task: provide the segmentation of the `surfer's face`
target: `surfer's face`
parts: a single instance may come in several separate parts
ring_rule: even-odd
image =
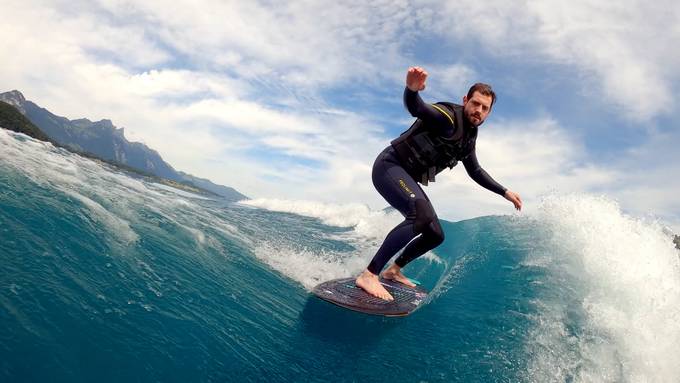
[[[463,97],[464,113],[465,116],[472,126],[478,126],[482,124],[490,112],[493,100],[491,96],[484,95],[478,92],[474,92],[471,98],[469,100],[466,95]]]

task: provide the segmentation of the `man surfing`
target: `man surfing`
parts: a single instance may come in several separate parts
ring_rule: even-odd
[[[411,261],[444,242],[444,234],[436,214],[427,196],[418,183],[427,186],[428,182],[434,182],[436,174],[447,168],[451,168],[461,161],[470,177],[480,185],[512,202],[517,210],[521,210],[522,202],[518,194],[502,186],[490,177],[478,162],[475,149],[478,128],[490,113],[496,98],[495,93],[489,85],[481,83],[474,84],[463,98],[463,105],[444,102],[433,104],[425,104],[417,92],[424,90],[428,74],[422,67],[410,67],[407,72],[404,103],[411,115],[417,118],[416,122],[379,154],[373,166],[372,175],[373,184],[386,201],[404,216],[405,220],[391,230],[366,269],[356,279],[355,284],[372,295],[388,301],[394,299],[380,282],[378,276],[389,260],[400,250],[404,248],[402,253],[387,270],[382,273],[383,278],[393,280],[411,287],[415,286],[400,270]]]

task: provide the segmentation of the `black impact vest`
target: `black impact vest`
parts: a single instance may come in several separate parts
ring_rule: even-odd
[[[463,160],[474,150],[477,134],[477,128],[464,124],[463,106],[446,102],[442,102],[432,105],[448,118],[453,125],[453,136],[446,138],[441,133],[441,128],[433,127],[420,119],[416,120],[409,129],[391,142],[403,167],[416,181],[426,186],[430,182],[435,182],[435,175],[447,168],[453,168],[459,160]]]

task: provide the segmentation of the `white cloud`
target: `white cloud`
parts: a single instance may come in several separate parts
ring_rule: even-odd
[[[390,65],[399,54],[399,39],[397,34],[408,15],[404,5],[398,2],[380,5],[367,4],[363,2],[284,2],[274,6],[252,2],[203,0],[174,2],[171,8],[166,1],[101,1],[101,5],[121,19],[134,18],[144,20],[148,25],[145,32],[180,52],[193,62],[211,65],[225,63],[224,70],[233,71],[245,76],[267,76],[266,81],[281,81],[294,86],[308,88],[350,79],[370,80],[381,73],[380,69]]]
[[[428,81],[427,88],[428,97],[434,100],[443,100],[452,99],[452,102],[462,103],[462,98],[473,83],[477,82],[477,74],[472,68],[460,63],[446,65],[436,65],[438,64],[427,65],[426,71],[432,74],[432,81]]]
[[[680,138],[680,129],[668,132],[653,134],[639,146],[621,155],[611,166],[616,168],[624,175],[615,183],[608,188],[608,192],[619,200],[625,211],[640,215],[653,216],[662,219],[674,227],[676,233],[680,233],[680,170],[680,153],[677,149]]]
[[[379,208],[385,204],[370,183],[370,168],[377,153],[390,142],[385,127],[390,117],[354,113],[329,101],[328,92],[349,88],[345,95],[377,103],[377,90],[402,84],[405,68],[420,59],[415,52],[425,49],[431,78],[426,99],[459,98],[480,73],[469,65],[480,58],[473,55],[481,50],[496,60],[495,66],[502,69],[506,61],[576,68],[580,76],[574,80],[586,92],[603,97],[603,108],[614,102],[625,115],[643,121],[676,109],[672,95],[677,87],[680,53],[670,49],[679,38],[678,4],[632,2],[601,5],[585,1],[508,3],[499,1],[444,4],[430,2],[286,2],[279,4],[227,1],[166,1],[28,2],[9,0],[0,16],[0,51],[4,52],[0,82],[9,89],[21,89],[30,100],[68,118],[112,119],[115,125],[126,127],[128,138],[142,141],[160,152],[174,167],[235,187],[251,196],[317,199],[342,202],[365,201]],[[522,120],[492,120],[483,127],[478,146],[480,162],[498,180],[523,194],[530,203],[546,190],[575,191],[600,191],[616,195],[636,210],[669,208],[680,215],[672,197],[678,183],[662,182],[665,175],[680,170],[661,162],[651,172],[649,162],[661,154],[678,163],[674,148],[651,141],[629,155],[640,160],[593,164],[579,137],[549,116]],[[454,219],[511,210],[509,203],[471,183],[461,166],[450,176],[443,175],[431,189],[442,216]],[[253,154],[253,150],[275,153],[276,162]]]
[[[680,51],[668,48],[677,45],[680,35],[677,26],[680,16],[680,4],[674,1],[648,2],[634,0],[605,3],[581,0],[565,2],[551,1],[506,2],[498,0],[483,2],[469,1],[443,4],[445,11],[436,15],[428,15],[422,22],[443,35],[485,50],[494,56],[520,62],[533,62],[546,59],[550,64],[571,66],[580,69],[582,88],[587,95],[604,97],[602,103],[614,102],[629,118],[644,120],[671,112],[676,105],[672,97],[680,77],[677,69],[680,65]]]

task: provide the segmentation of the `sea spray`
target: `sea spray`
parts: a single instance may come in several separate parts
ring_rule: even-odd
[[[535,319],[535,326],[527,342],[527,349],[533,358],[530,367],[531,376],[537,381],[545,381],[546,377],[555,381],[650,382],[680,381],[680,355],[677,351],[680,339],[680,263],[677,252],[661,224],[633,218],[622,213],[618,204],[608,198],[588,195],[548,196],[543,202],[536,219],[545,233],[548,246],[541,252],[535,252],[530,258],[548,258],[552,261],[545,264],[553,290],[536,303],[539,313]]]
[[[355,235],[367,239],[384,238],[388,231],[399,223],[404,218],[394,210],[371,210],[367,205],[356,203],[336,204],[313,201],[272,199],[253,199],[239,202],[245,205],[257,207],[272,211],[285,212],[318,218],[326,225],[340,227],[351,227]]]
[[[327,203],[314,201],[271,199],[253,199],[238,203],[271,211],[289,213],[316,218],[326,227],[322,228],[327,238],[341,240],[353,246],[342,251],[325,248],[310,249],[299,245],[298,238],[282,237],[269,238],[254,248],[254,254],[280,273],[300,283],[309,291],[317,284],[328,280],[358,275],[368,264],[388,232],[404,218],[394,210],[372,210],[365,205],[356,203],[350,204]],[[441,263],[441,259],[430,251],[422,257],[430,262]],[[344,228],[345,230],[328,231],[329,227]]]

